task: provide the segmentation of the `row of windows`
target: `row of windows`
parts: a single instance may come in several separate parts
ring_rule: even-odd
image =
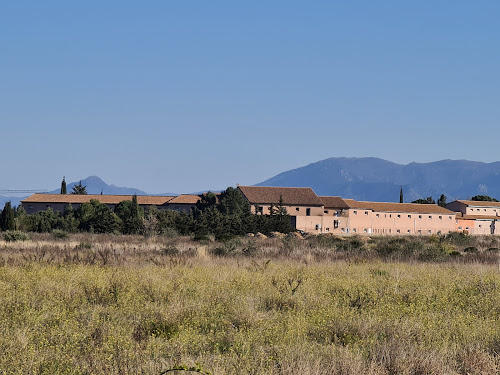
[[[402,216],[401,214],[397,214],[396,216],[397,218],[401,218]],[[375,214],[376,218],[380,218],[380,214],[376,213],[378,214]],[[418,215],[418,219],[422,219],[423,217],[423,215]],[[412,217],[411,213],[406,216],[411,219]],[[433,218],[432,215],[428,215],[428,219],[432,219]],[[353,215],[357,215],[357,211],[353,211]],[[448,216],[449,220],[452,220],[453,218],[452,216]],[[368,211],[365,211],[364,214],[367,215],[368,215]],[[441,216],[438,217],[440,220],[444,218]],[[387,218],[387,214],[384,214],[384,218]],[[389,214],[389,218],[392,218],[392,214]]]
[[[374,228],[373,233],[392,233],[392,229],[375,229]],[[432,230],[417,230],[417,234],[424,234],[422,233],[432,234]],[[346,228],[341,228],[341,232],[343,233],[347,233],[350,231]],[[396,229],[395,233],[400,234],[402,233],[401,229]],[[363,233],[367,233],[369,232],[368,228],[363,228]],[[354,233],[357,233],[357,228],[353,228],[350,230]],[[407,235],[412,233],[411,229],[406,231]],[[329,227],[325,230],[329,231]]]

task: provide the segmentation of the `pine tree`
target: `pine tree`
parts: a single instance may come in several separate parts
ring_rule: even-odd
[[[86,186],[82,186],[82,182],[80,179],[80,183],[77,185],[75,185],[73,186],[71,194],[78,195],[87,195]]]
[[[61,183],[61,187],[60,194],[67,194],[67,188],[65,178],[64,176],[63,179]]]
[[[400,202],[398,203],[402,203],[404,202],[403,195],[403,190],[401,186],[400,193]]]

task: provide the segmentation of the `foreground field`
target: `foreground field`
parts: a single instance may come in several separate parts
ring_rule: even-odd
[[[383,261],[374,257],[324,255],[335,251],[273,240],[240,243],[241,255],[216,257],[237,245],[200,244],[184,239],[168,242],[131,237],[103,238],[88,236],[54,240],[46,236],[22,243],[0,243],[0,373],[35,374],[158,374],[179,366],[193,367],[204,373],[231,374],[495,374],[500,372],[500,274],[498,263],[490,261],[449,261],[437,263]],[[281,251],[280,256],[270,256],[272,250]]]

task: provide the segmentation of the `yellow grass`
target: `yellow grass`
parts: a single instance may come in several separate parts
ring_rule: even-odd
[[[284,255],[268,257],[272,250],[283,251],[281,242],[269,239],[258,243],[259,252],[256,256],[213,257],[210,250],[221,244],[200,244],[184,239],[170,240],[77,235],[64,240],[52,240],[47,235],[36,238],[30,243],[1,243],[0,294],[0,374],[157,374],[179,365],[194,366],[198,362],[204,371],[216,374],[495,374],[500,371],[500,272],[497,264],[457,263],[383,262],[379,259],[347,258],[343,260],[331,260],[303,246]],[[175,246],[179,253],[172,255],[167,246]],[[109,255],[87,256],[92,253],[104,252]],[[93,244],[90,248],[79,247],[83,243]],[[45,257],[36,256],[45,249]]]

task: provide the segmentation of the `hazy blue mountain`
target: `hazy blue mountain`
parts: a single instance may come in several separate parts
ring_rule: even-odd
[[[403,187],[405,202],[410,202],[416,199],[432,196],[436,199],[443,193],[447,196],[449,202],[455,199],[465,199],[478,194],[484,194],[500,198],[500,162],[488,163],[459,160],[445,160],[428,163],[412,163],[403,165],[376,158],[329,158],[306,166],[281,173],[276,176],[257,184],[257,186],[311,187],[319,195],[334,195],[361,200],[385,201],[394,202],[399,201],[400,186]]]
[[[90,176],[80,181],[84,187],[85,185],[88,194],[102,194],[100,193],[111,195],[149,195],[141,190],[134,188],[122,187],[118,187],[114,185],[109,185],[102,180],[96,176]],[[75,182],[67,183],[67,189],[68,195],[72,190],[73,186],[79,184],[80,180]],[[60,187],[50,192],[50,193],[55,194],[60,194]]]

